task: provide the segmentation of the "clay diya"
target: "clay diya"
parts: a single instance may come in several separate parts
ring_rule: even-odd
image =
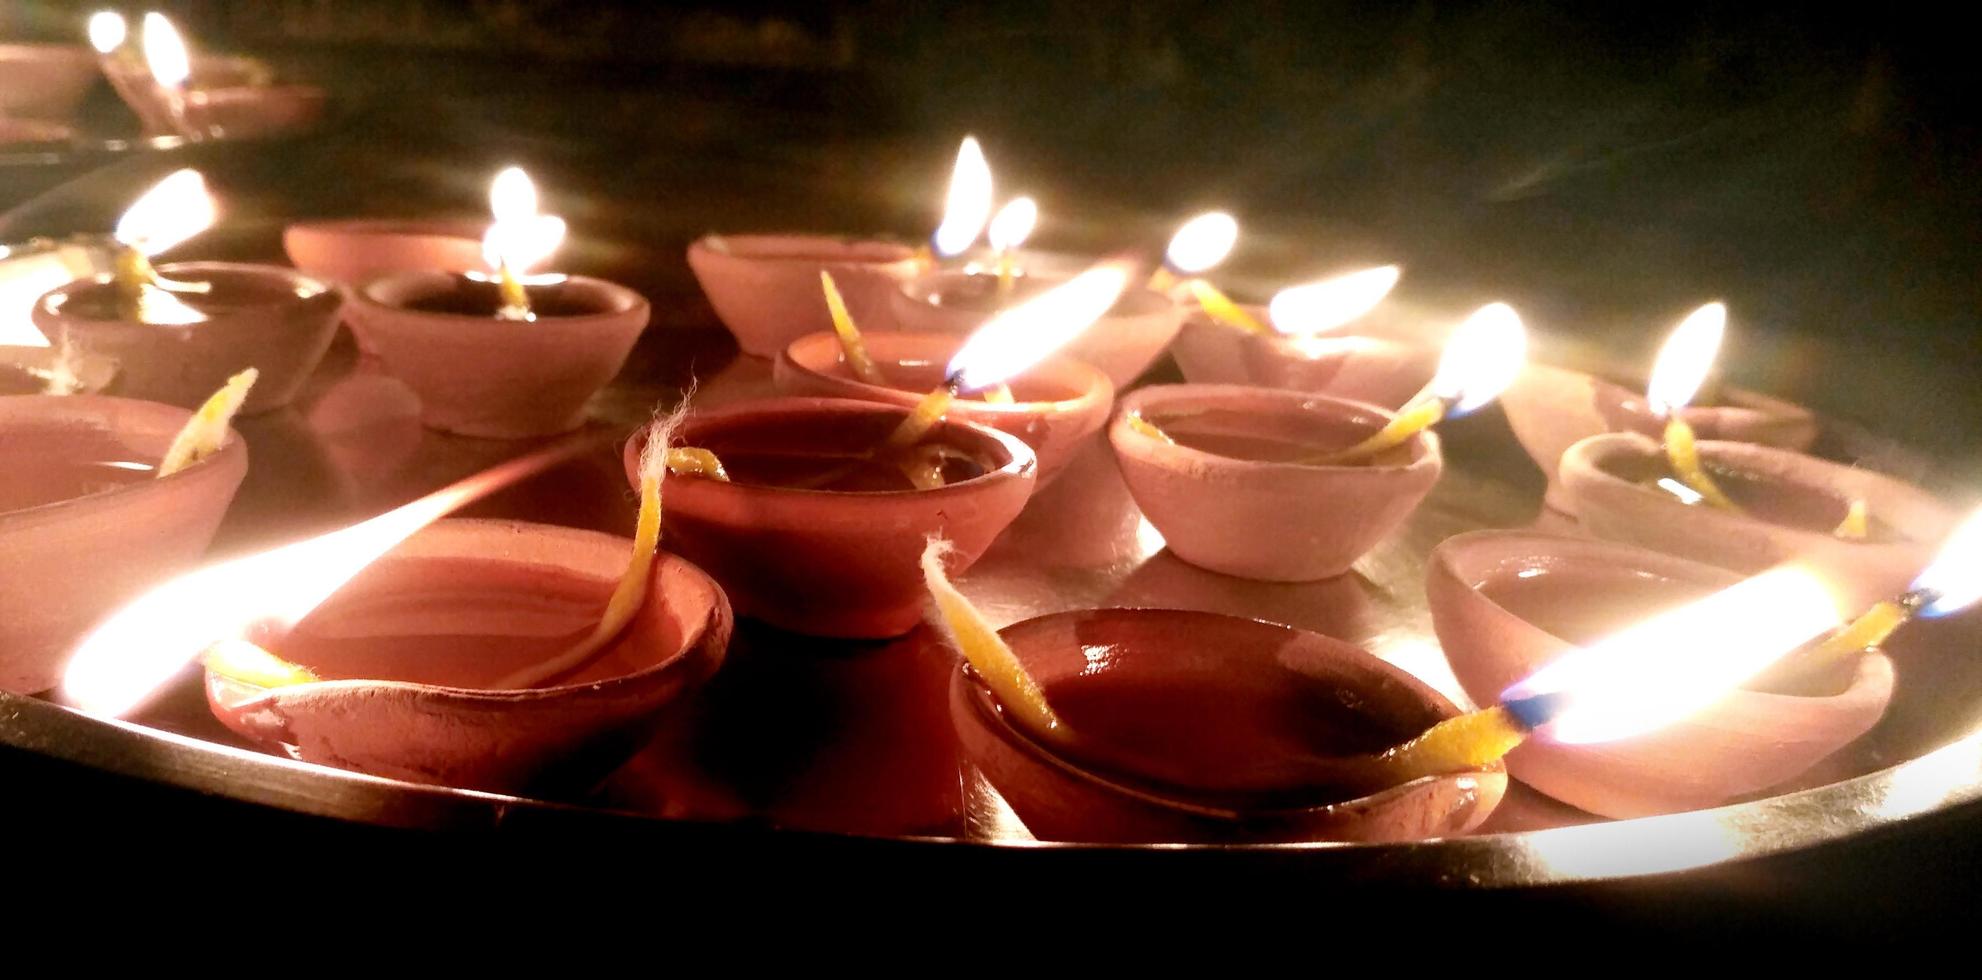
[[[10,117],[55,121],[69,120],[97,78],[97,60],[88,48],[73,44],[16,43],[0,45],[0,118]]]
[[[69,649],[98,619],[155,584],[192,567],[205,552],[247,469],[247,448],[237,435],[230,435],[220,452],[166,477],[154,478],[156,468],[191,415],[186,410],[152,402],[88,395],[58,396],[0,396],[0,525],[0,622],[0,690],[33,694],[56,685]]]
[[[1051,290],[1069,280],[1041,275],[1019,276],[1008,291],[1002,291],[996,274],[958,270],[937,270],[916,277],[901,285],[892,298],[893,323],[902,331],[967,335],[1006,308]],[[1124,388],[1148,370],[1167,349],[1183,324],[1183,309],[1169,296],[1144,286],[1126,290],[1113,307],[1067,347],[1064,352],[1101,370],[1117,388]]]
[[[1625,818],[1708,807],[1783,785],[1863,734],[1879,720],[1893,692],[1893,664],[1874,651],[1790,686],[1752,682],[1693,715],[1646,734],[1590,745],[1530,739],[1505,757],[1509,774],[1548,795],[1603,816]],[[1736,583],[1738,574],[1632,545],[1519,531],[1479,531],[1450,537],[1433,551],[1426,590],[1437,634],[1459,682],[1476,703],[1493,703],[1510,687],[1570,651],[1590,644],[1660,610],[1682,605]]]
[[[899,243],[799,234],[706,235],[689,245],[688,262],[714,310],[745,354],[773,358],[790,342],[804,335],[831,329],[831,320],[820,295],[820,272],[833,275],[854,318],[870,330],[883,330],[892,320],[890,296],[922,266],[912,249]]]
[[[1872,602],[1899,591],[1924,567],[1958,516],[1932,494],[1890,476],[1781,449],[1736,442],[1701,441],[1697,446],[1704,468],[1740,509],[1736,512],[1686,500],[1655,482],[1671,473],[1660,442],[1631,432],[1588,437],[1570,447],[1561,460],[1561,476],[1567,502],[1589,533],[1750,574],[1790,560],[1807,563],[1823,571],[1853,601]],[[1835,534],[1857,501],[1869,516],[1865,537],[1853,539]]]
[[[0,346],[0,395],[55,394],[100,394],[110,388],[117,375],[117,365],[108,359],[54,347]]]
[[[1201,308],[1187,308],[1186,321],[1171,352],[1187,382],[1244,384],[1325,394],[1395,409],[1424,388],[1436,371],[1439,350],[1385,334],[1373,326],[1358,326],[1355,333],[1303,335],[1259,335],[1242,332],[1214,319]],[[1249,313],[1266,319],[1266,307],[1241,305]]]
[[[1113,402],[1114,387],[1098,369],[1069,357],[1053,356],[1035,365],[1009,383],[1012,403],[964,397],[951,403],[948,415],[1016,435],[1037,453],[1041,482],[1055,476],[1092,435],[1105,425]],[[772,370],[777,390],[787,395],[848,398],[914,408],[929,391],[943,385],[949,364],[961,348],[965,338],[944,334],[883,333],[864,338],[864,349],[889,383],[872,385],[857,378],[847,364],[835,334],[828,332],[798,338],[780,352]]]
[[[1339,576],[1412,513],[1438,479],[1442,464],[1437,436],[1427,430],[1367,460],[1338,466],[1298,461],[1348,447],[1383,429],[1397,416],[1373,405],[1306,393],[1240,386],[1187,384],[1149,386],[1126,396],[1108,434],[1124,479],[1138,504],[1178,558],[1215,572],[1269,581],[1303,581]],[[1135,423],[1139,419],[1160,428],[1158,435]]]
[[[961,457],[945,468],[945,486],[916,490],[897,469],[874,457],[874,451],[910,416],[907,408],[868,402],[813,398],[780,398],[747,403],[693,416],[680,429],[679,443],[712,451],[725,464],[729,482],[678,475],[666,485],[665,538],[672,549],[712,572],[740,613],[795,632],[835,637],[880,638],[904,634],[920,621],[924,599],[917,559],[929,535],[939,533],[955,542],[965,564],[976,559],[1022,510],[1037,477],[1036,457],[1022,441],[1003,432],[952,417],[933,426],[927,439]],[[628,443],[625,456],[629,479],[635,478],[645,433]]]
[[[122,15],[104,11],[91,18],[88,31],[102,71],[122,99],[139,118],[147,135],[174,134],[196,140],[210,137],[255,138],[314,125],[321,118],[327,97],[321,89],[306,85],[273,85],[274,72],[260,60],[237,56],[193,54],[172,21],[153,11],[144,16],[139,37],[133,43]]]
[[[698,687],[722,664],[733,624],[723,591],[695,565],[665,552],[657,554],[645,601],[626,628],[602,651],[566,673],[525,689],[502,686],[507,677],[563,655],[593,627],[627,565],[630,540],[597,532],[521,522],[448,519],[418,532],[370,566],[284,635],[265,641],[282,659],[312,671],[315,681],[266,687],[208,668],[205,687],[214,716],[238,734],[299,759],[398,779],[507,793],[584,788],[622,762],[644,743],[670,705]]]
[[[285,251],[294,266],[309,275],[355,287],[382,274],[433,271],[465,273],[485,268],[482,240],[483,227],[468,222],[412,221],[389,219],[348,219],[302,222],[289,225],[282,236]]]
[[[1021,622],[999,632],[1072,735],[1049,741],[1020,726],[973,669],[960,665],[950,685],[951,716],[968,759],[981,770],[1034,835],[1045,840],[1105,843],[1322,841],[1403,841],[1465,834],[1478,826],[1497,806],[1507,781],[1499,765],[1420,778],[1370,794],[1305,781],[1302,764],[1313,758],[1378,754],[1459,713],[1450,702],[1406,672],[1344,642],[1288,627],[1208,613],[1173,610],[1109,609],[1054,614]]]
[[[231,262],[180,262],[157,266],[157,274],[172,281],[205,285],[202,292],[174,293],[173,313],[159,321],[146,312],[133,316],[116,273],[102,273],[61,286],[42,297],[32,310],[34,324],[52,345],[70,344],[83,355],[113,360],[120,368],[120,390],[127,395],[192,408],[241,368],[253,366],[262,374],[243,411],[256,414],[289,404],[332,344],[345,299],[333,285],[282,267]]]

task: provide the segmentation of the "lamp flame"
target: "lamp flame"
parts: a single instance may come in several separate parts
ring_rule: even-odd
[[[94,50],[103,55],[108,55],[122,46],[127,38],[128,28],[125,18],[117,11],[105,10],[93,14],[88,21],[87,30],[89,40]]]
[[[944,217],[933,237],[933,247],[938,254],[947,257],[958,255],[970,247],[984,229],[991,213],[993,192],[991,172],[978,141],[967,135],[962,141],[954,167],[946,199]]]
[[[992,249],[1003,252],[1018,248],[1030,235],[1036,225],[1038,214],[1036,202],[1030,197],[1022,196],[1013,199],[1000,208],[990,222],[987,233],[988,241]]]
[[[1224,262],[1234,248],[1239,231],[1237,221],[1229,213],[1214,211],[1199,215],[1187,221],[1173,234],[1166,251],[1166,261],[1171,268],[1184,275],[1198,275]]]
[[[1354,272],[1281,290],[1269,303],[1269,318],[1274,328],[1283,335],[1311,335],[1331,330],[1353,321],[1370,311],[1390,293],[1402,274],[1398,266],[1387,265]]]
[[[1479,309],[1460,325],[1448,341],[1433,379],[1427,387],[1427,392],[1451,403],[1448,415],[1463,415],[1489,403],[1518,377],[1525,363],[1527,341],[1525,329],[1517,313],[1505,303],[1493,303]]]
[[[564,460],[591,444],[581,437],[511,461],[375,517],[337,531],[207,567],[173,579],[123,607],[84,638],[65,669],[61,692],[64,701],[91,713],[115,717],[134,709],[213,643],[265,630],[279,633],[294,626],[359,572],[418,530],[469,502]]]
[[[142,31],[142,46],[146,62],[153,77],[157,84],[168,89],[176,89],[183,85],[190,76],[190,56],[183,38],[169,19],[157,12],[147,12],[143,18]]]
[[[1557,742],[1577,744],[1610,741],[1652,731],[1709,707],[1785,654],[1840,625],[1838,601],[1813,573],[1793,565],[1771,570],[1698,601],[1655,616],[1549,664],[1502,693],[1503,704],[1539,697],[1555,701],[1538,733]]]
[[[1657,356],[1647,390],[1647,401],[1652,411],[1662,418],[1685,407],[1692,401],[1711,370],[1723,338],[1727,317],[1725,304],[1714,302],[1702,306],[1687,317],[1671,334]]]
[[[148,256],[163,252],[208,229],[217,220],[217,206],[200,173],[191,169],[182,169],[171,174],[152,187],[128,208],[121,217],[113,233],[115,240]]]
[[[1913,588],[1933,593],[1934,599],[1922,606],[1918,613],[1930,617],[1944,616],[1960,611],[1982,597],[1982,509],[1978,509],[1960,524],[1946,541],[1932,562],[1914,581]]]
[[[1075,339],[1113,307],[1130,283],[1137,269],[1134,263],[1123,258],[1102,262],[1068,281],[1025,302],[1001,312],[974,332],[948,365],[948,375],[965,391],[979,390],[1006,382]]]
[[[500,171],[490,185],[490,205],[494,220],[483,239],[484,261],[493,269],[507,268],[518,275],[549,258],[561,244],[567,232],[567,225],[562,218],[541,214],[537,189],[527,174],[519,167],[510,167]]]

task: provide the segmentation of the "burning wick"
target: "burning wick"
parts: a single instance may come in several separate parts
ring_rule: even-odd
[[[143,322],[186,322],[182,304],[162,297],[158,293],[206,293],[212,284],[172,282],[160,278],[149,259],[211,228],[217,217],[217,207],[199,171],[184,168],[169,175],[140,196],[119,219],[112,238],[120,245],[115,258],[114,281],[124,316]]]
[[[1484,306],[1461,324],[1447,344],[1435,376],[1426,389],[1383,428],[1361,442],[1346,449],[1303,460],[1315,465],[1340,465],[1360,461],[1397,446],[1446,417],[1465,415],[1492,401],[1519,375],[1526,357],[1526,333],[1516,311],[1501,302]]]
[[[1150,279],[1151,288],[1167,293],[1177,285],[1179,275],[1203,309],[1213,320],[1254,334],[1267,335],[1271,331],[1200,275],[1224,262],[1234,248],[1238,233],[1236,219],[1224,212],[1209,212],[1190,219],[1175,232],[1166,250],[1165,264]]]
[[[820,273],[822,288],[835,333],[850,371],[861,381],[872,385],[885,386],[888,382],[866,351],[861,334],[849,311],[830,271],[822,269]]]
[[[959,255],[971,247],[982,233],[991,216],[993,195],[992,176],[979,142],[973,136],[966,136],[961,142],[946,197],[944,216],[931,241],[935,256],[947,259]]]
[[[1134,264],[1123,258],[1102,262],[1061,285],[995,315],[973,333],[949,363],[945,381],[921,400],[885,442],[883,447],[900,451],[916,444],[939,422],[958,394],[1000,386],[1075,339],[1115,305],[1134,275]]]
[[[1982,597],[1982,508],[1965,519],[1950,535],[1932,562],[1915,579],[1906,593],[1874,604],[1855,620],[1785,666],[1798,671],[1818,668],[1876,647],[1916,616],[1938,618],[1961,611]]]
[[[1870,530],[1868,504],[1862,499],[1854,498],[1848,505],[1847,514],[1832,531],[1834,536],[1842,540],[1861,541],[1867,538]]]
[[[1022,196],[1013,199],[1001,208],[991,220],[987,232],[988,241],[996,257],[999,295],[1004,296],[1011,294],[1015,284],[1015,253],[1035,228],[1038,216],[1038,207],[1032,198]]]
[[[206,135],[187,118],[184,86],[190,76],[190,54],[181,35],[169,19],[157,12],[148,12],[143,17],[141,43],[144,58],[173,128],[188,140],[200,140]]]
[[[535,321],[526,286],[551,284],[563,280],[558,275],[524,276],[529,268],[549,258],[563,241],[568,228],[562,218],[540,213],[537,189],[526,173],[519,167],[510,167],[499,172],[490,185],[490,201],[493,220],[483,240],[484,261],[492,268],[499,295],[498,320]]]
[[[1680,417],[1680,411],[1692,401],[1711,369],[1725,332],[1726,306],[1717,302],[1705,304],[1679,324],[1659,352],[1647,389],[1647,403],[1655,416],[1666,421],[1663,439],[1668,460],[1676,477],[1711,506],[1732,511],[1740,510],[1724,493],[1700,463],[1694,430]]]
[[[158,467],[154,478],[168,477],[220,451],[226,441],[231,422],[245,401],[258,377],[257,369],[250,367],[234,375],[205,401],[175,437]]]
[[[1373,309],[1387,297],[1401,277],[1401,269],[1393,264],[1356,271],[1314,282],[1286,288],[1277,293],[1269,303],[1269,318],[1274,329],[1282,335],[1305,336],[1326,332],[1356,320]]]
[[[931,535],[920,559],[926,586],[933,600],[931,621],[985,683],[1003,710],[1015,716],[1026,731],[1053,740],[1065,740],[1069,733],[1048,704],[1044,690],[1030,674],[995,629],[949,579],[943,561],[954,549],[947,540]]]

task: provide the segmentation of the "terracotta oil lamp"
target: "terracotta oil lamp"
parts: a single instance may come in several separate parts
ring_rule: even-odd
[[[997,429],[1024,440],[1038,456],[1041,481],[1057,475],[1089,438],[1106,424],[1113,402],[1114,387],[1098,369],[1070,357],[1054,355],[1034,365],[1010,383],[1011,403],[973,398],[952,402],[951,416]],[[947,334],[880,333],[864,338],[864,349],[881,373],[885,384],[863,382],[849,366],[837,337],[831,331],[798,338],[781,351],[774,365],[774,379],[780,393],[799,396],[851,398],[911,408],[943,381],[947,366],[962,348],[965,339]]]
[[[795,234],[706,235],[690,245],[687,259],[708,300],[745,354],[773,358],[790,342],[808,334],[832,329],[828,314],[819,296],[820,271],[830,272],[839,284],[854,318],[871,329],[884,329],[892,320],[888,297],[921,267],[914,249],[898,243]]]
[[[482,242],[485,227],[466,222],[383,219],[340,219],[293,223],[284,230],[284,250],[294,265],[308,275],[354,287],[383,274],[437,271],[463,273],[480,271],[486,268]]]
[[[0,396],[0,562],[8,571],[0,580],[0,690],[32,694],[55,686],[68,650],[96,620],[154,584],[190,568],[204,554],[247,469],[247,448],[238,435],[230,435],[220,451],[173,474],[156,478],[156,468],[191,415],[187,410],[152,402],[87,395]]]
[[[1602,816],[1623,818],[1709,807],[1784,785],[1866,732],[1881,716],[1893,692],[1894,666],[1882,653],[1870,652],[1793,683],[1751,682],[1683,719],[1644,734],[1587,745],[1532,739],[1507,755],[1507,770],[1518,780],[1556,798]],[[1578,647],[1587,646],[1649,616],[1727,588],[1740,579],[1733,572],[1631,545],[1521,531],[1479,531],[1448,538],[1433,552],[1426,590],[1436,630],[1451,666],[1469,697],[1490,704],[1510,687]],[[1767,616],[1765,609],[1750,609],[1748,616]]]
[[[264,64],[252,58],[193,54],[171,20],[155,12],[145,14],[137,38],[130,38],[122,15],[104,11],[91,18],[88,31],[103,73],[151,135],[173,135],[196,141],[210,138],[247,139],[270,137],[309,128],[321,121],[327,101],[326,93],[315,85],[273,84],[273,72]]]
[[[1039,275],[1019,276],[1009,292],[1001,292],[996,274],[948,269],[929,272],[904,283],[894,296],[893,321],[902,331],[967,335],[1012,304],[1034,297],[1067,281]],[[1183,324],[1183,309],[1166,294],[1142,287],[1129,290],[1095,325],[1066,348],[1066,353],[1101,370],[1117,388],[1126,387],[1150,368],[1165,352]]]
[[[1151,386],[1127,396],[1109,433],[1124,479],[1140,507],[1179,559],[1225,574],[1274,581],[1303,581],[1339,576],[1408,517],[1435,483],[1441,470],[1439,443],[1426,427],[1448,414],[1461,414],[1486,404],[1519,368],[1526,344],[1521,324],[1511,309],[1495,303],[1475,314],[1456,332],[1427,395],[1398,414],[1361,403],[1295,391],[1216,385]]]
[[[904,634],[921,620],[924,597],[916,560],[930,534],[942,534],[955,542],[967,561],[981,554],[1023,508],[1037,476],[1036,457],[1023,441],[1003,432],[952,417],[930,427],[928,441],[954,454],[940,487],[920,489],[874,453],[911,415],[910,409],[872,402],[813,398],[779,398],[736,405],[690,417],[680,430],[678,443],[711,451],[726,466],[728,480],[681,476],[668,481],[664,536],[674,550],[710,571],[724,586],[739,613],[794,632],[836,637],[879,638]],[[645,444],[645,432],[626,446],[627,469],[631,479]]]
[[[505,793],[583,790],[643,745],[671,704],[700,686],[722,664],[733,624],[723,591],[695,565],[664,552],[657,555],[640,610],[610,644],[575,668],[519,686],[510,680],[566,653],[593,626],[626,566],[630,540],[591,531],[521,522],[448,519],[419,531],[360,573],[291,629],[262,641],[314,677],[299,683],[259,684],[237,671],[206,669],[206,691],[216,718],[247,739],[307,761],[405,780]]]
[[[1551,508],[1574,513],[1560,480],[1560,460],[1570,446],[1587,437],[1609,432],[1634,432],[1658,438],[1673,414],[1704,439],[1750,443],[1800,451],[1814,443],[1820,429],[1812,412],[1800,406],[1756,392],[1721,385],[1711,404],[1694,404],[1691,391],[1675,405],[1657,411],[1648,384],[1624,384],[1605,377],[1547,365],[1532,364],[1502,398],[1514,434],[1548,479],[1546,501]],[[1726,318],[1725,307],[1715,302],[1697,310],[1667,344],[1660,357],[1697,372],[1696,391],[1711,365]],[[1698,351],[1674,346],[1695,332],[1693,328],[1706,328]]]
[[[96,80],[97,60],[88,48],[74,44],[32,43],[0,44],[0,119],[27,119],[60,122],[70,119]]]
[[[1050,742],[1021,727],[974,670],[960,665],[950,687],[951,716],[969,761],[980,769],[1036,837],[1048,840],[1106,843],[1228,843],[1282,841],[1398,841],[1461,835],[1477,827],[1498,804],[1507,780],[1499,765],[1420,778],[1376,792],[1348,791],[1302,779],[1302,762],[1313,757],[1377,753],[1459,713],[1451,703],[1411,675],[1347,643],[1289,627],[1208,613],[1173,610],[1112,609],[1053,614],[1006,627],[1000,634],[1075,736]]]
[[[192,408],[242,368],[255,367],[262,375],[243,411],[254,414],[289,404],[333,341],[343,295],[332,285],[278,266],[221,262],[176,262],[153,267],[148,258],[204,230],[215,219],[214,203],[197,171],[181,170],[159,183],[124,214],[115,233],[121,249],[115,271],[95,274],[54,289],[34,303],[33,324],[52,345],[116,362],[123,394]]]
[[[403,380],[421,398],[423,422],[431,428],[482,438],[515,439],[559,434],[584,423],[587,400],[617,374],[649,319],[649,303],[632,290],[603,280],[575,276],[523,274],[528,268],[548,257],[565,234],[563,220],[538,213],[535,189],[521,170],[512,168],[499,175],[491,192],[496,219],[483,243],[492,276],[430,271],[376,277],[355,290],[351,314],[355,331],[391,374]]]

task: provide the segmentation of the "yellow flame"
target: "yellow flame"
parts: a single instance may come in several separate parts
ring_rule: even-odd
[[[521,273],[546,260],[556,251],[567,233],[567,226],[562,218],[541,214],[537,189],[526,173],[519,167],[509,167],[500,172],[491,183],[490,194],[491,211],[494,219],[483,239],[484,260],[493,270],[506,268],[515,273]]]
[[[983,231],[991,213],[993,193],[992,175],[980,145],[974,137],[966,136],[962,141],[954,167],[946,199],[944,217],[933,238],[934,248],[943,256],[954,256],[968,249]]]
[[[1554,661],[1501,695],[1504,702],[1542,695],[1561,695],[1567,699],[1541,733],[1554,741],[1569,743],[1604,742],[1656,730],[1711,706],[1784,655],[1841,625],[1837,599],[1816,575],[1797,566],[1778,567],[1701,600],[1655,616],[1599,642]]]
[[[100,54],[110,54],[123,45],[127,37],[128,27],[125,19],[118,11],[104,10],[92,15],[88,21],[87,32],[92,47]]]
[[[1648,384],[1647,401],[1654,413],[1662,417],[1683,408],[1692,401],[1711,370],[1723,338],[1726,322],[1726,308],[1722,303],[1714,302],[1703,305],[1687,317],[1672,333],[1659,352]]]
[[[142,47],[147,66],[157,84],[166,88],[177,88],[183,85],[190,75],[190,56],[186,45],[179,32],[169,19],[157,12],[147,12],[143,18]]]
[[[1948,538],[1935,558],[1914,582],[1916,588],[1931,590],[1940,596],[1922,610],[1928,615],[1939,616],[1954,613],[1982,598],[1982,509],[1978,509],[1962,522]]]
[[[1102,262],[1061,285],[996,315],[973,333],[949,364],[949,377],[956,379],[962,391],[975,391],[1009,381],[1073,340],[1111,309],[1128,286],[1136,270],[1133,263],[1121,259]]]
[[[1401,269],[1393,264],[1358,271],[1281,290],[1269,303],[1269,318],[1276,331],[1290,335],[1312,335],[1337,328],[1366,314],[1388,296],[1401,276]]]
[[[1166,258],[1170,267],[1185,275],[1195,275],[1207,271],[1223,262],[1235,247],[1239,229],[1236,221],[1229,213],[1214,211],[1199,215],[1185,222],[1173,235],[1166,250]]]
[[[161,180],[130,206],[120,218],[113,235],[116,241],[149,256],[165,251],[209,228],[217,218],[217,206],[200,173],[191,169],[182,169]]]
[[[1479,309],[1460,325],[1448,341],[1433,379],[1426,389],[1430,394],[1453,403],[1452,414],[1463,414],[1474,410],[1493,400],[1518,377],[1526,359],[1526,331],[1517,313],[1505,303],[1493,303]]]
[[[989,245],[995,250],[1002,252],[1018,248],[1030,235],[1036,225],[1038,214],[1036,202],[1030,197],[1021,196],[1013,199],[1000,208],[990,222],[987,234]]]

